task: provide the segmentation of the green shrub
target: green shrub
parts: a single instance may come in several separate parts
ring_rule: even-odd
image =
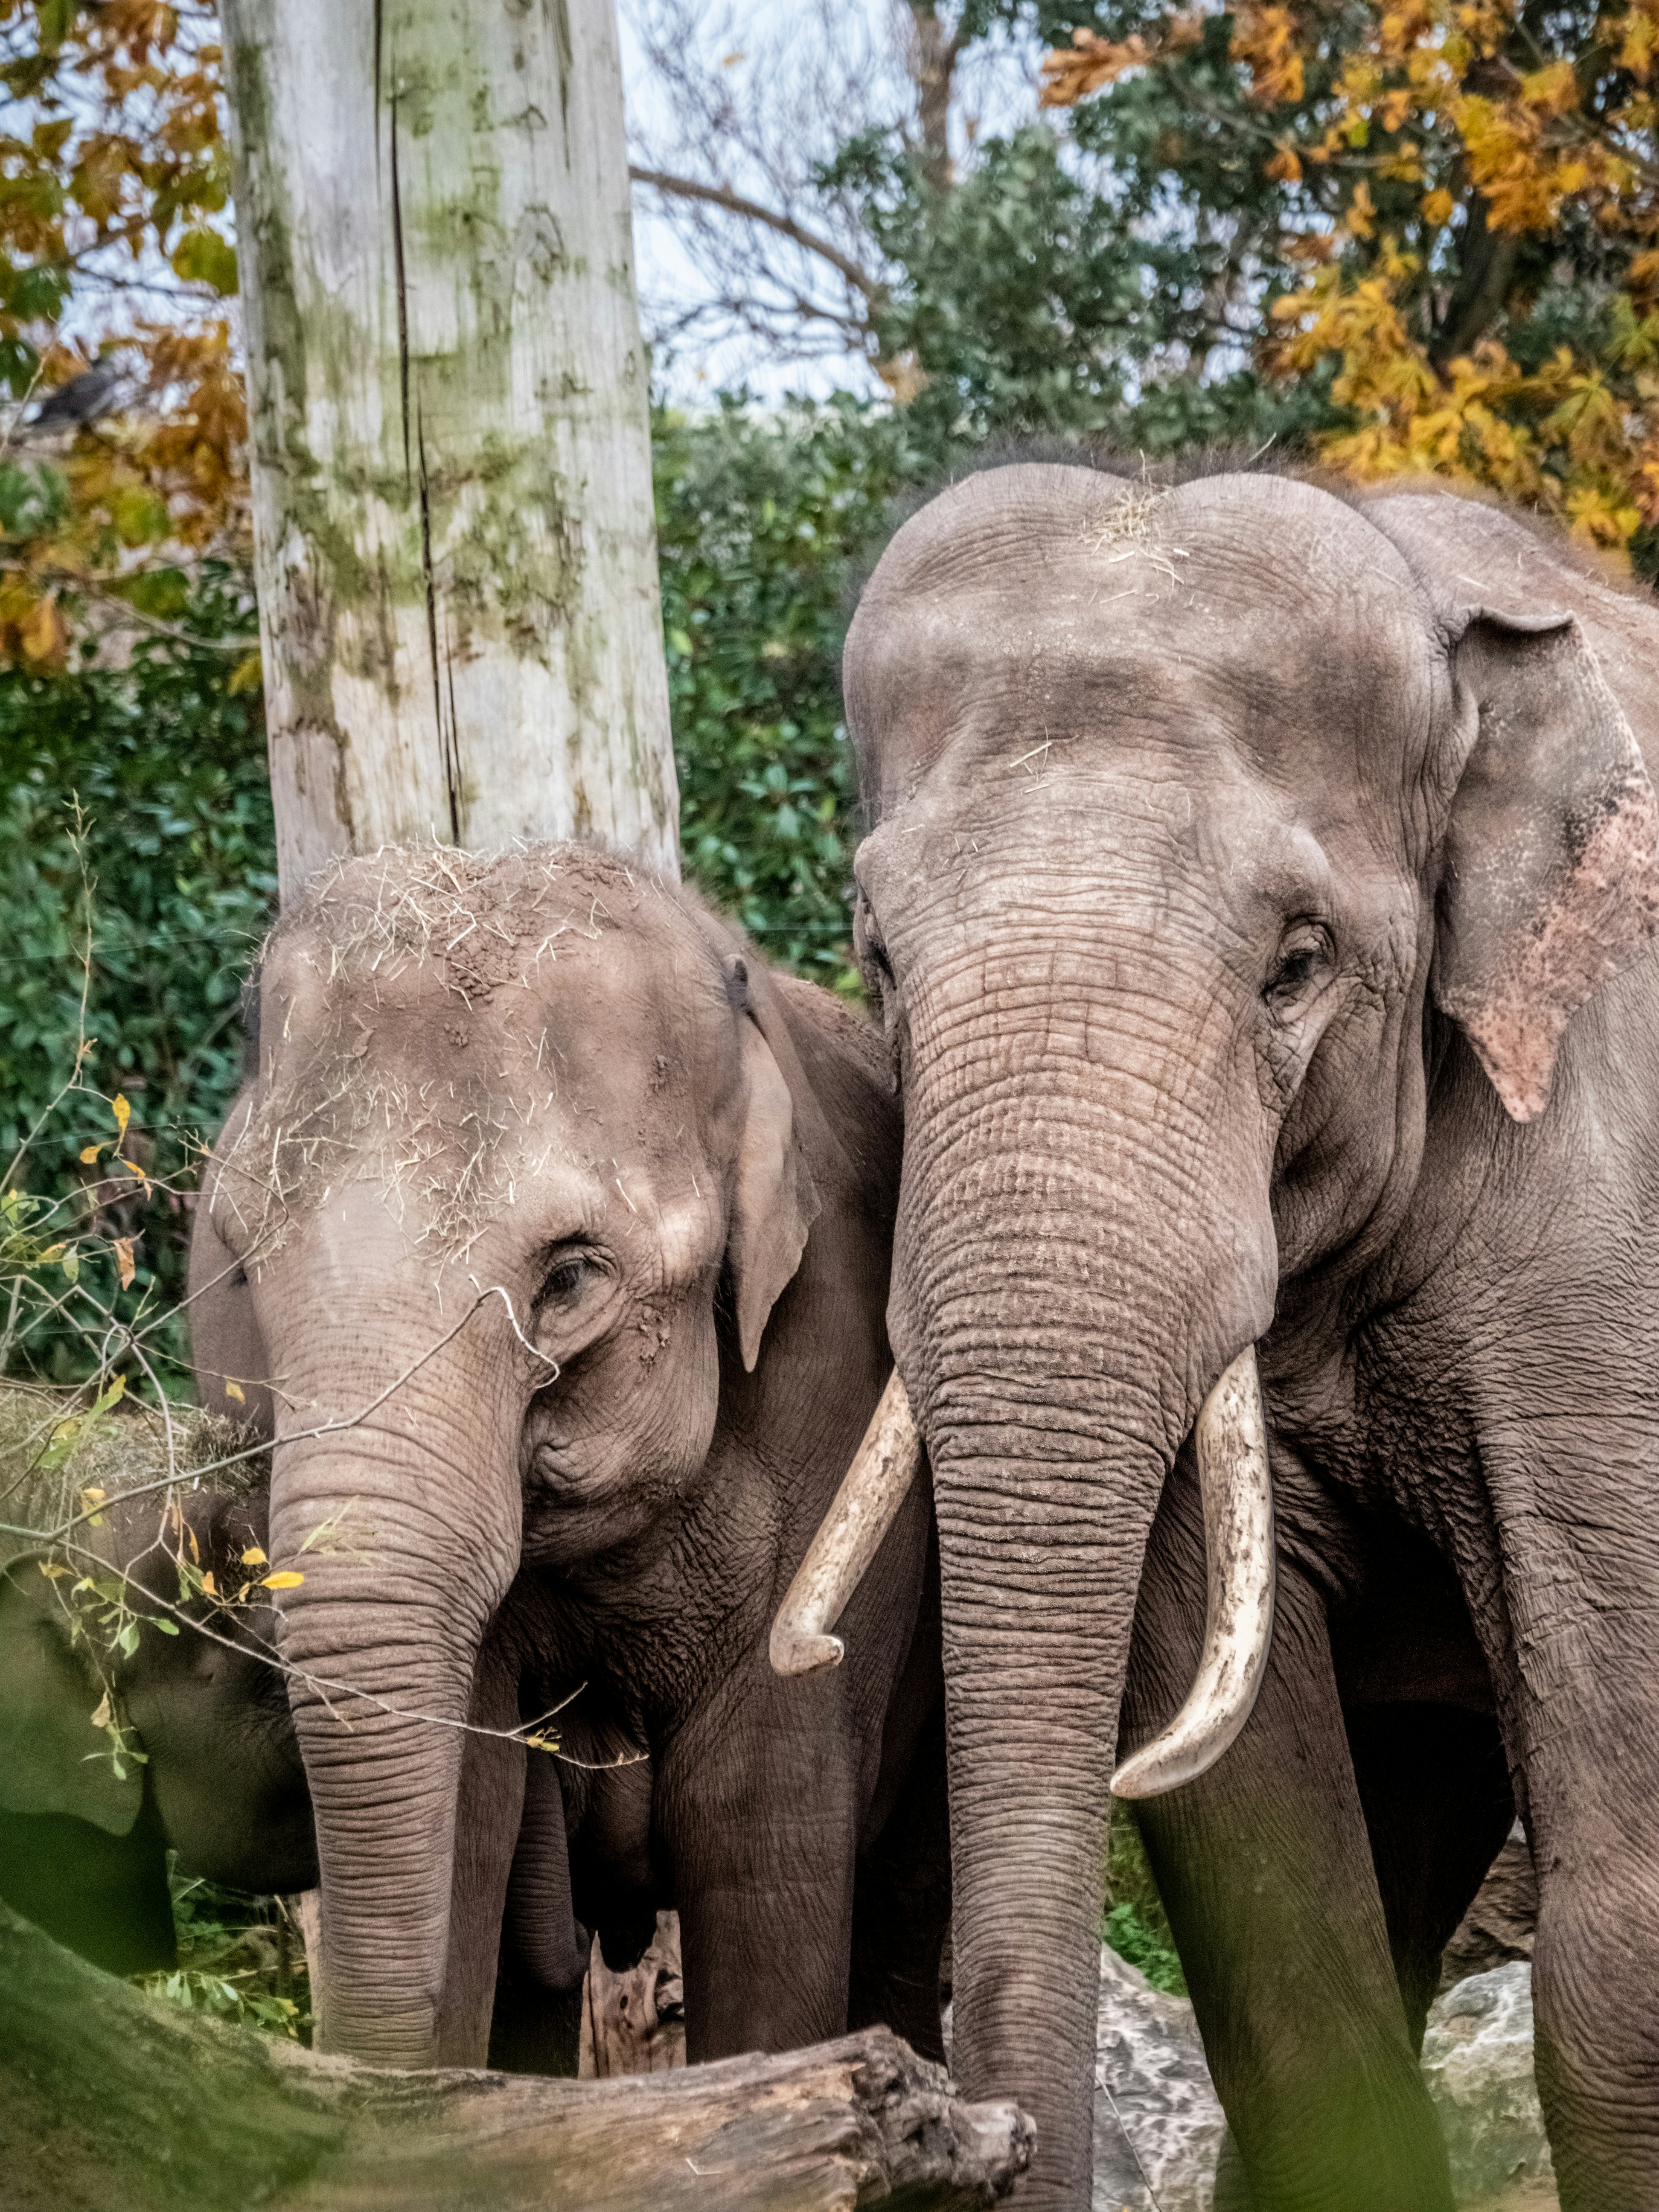
[[[179,1960],[176,1967],[135,1978],[138,1987],[175,2005],[308,2044],[313,2024],[307,1968],[303,1943],[284,1899],[253,1897],[180,1874],[170,1854],[169,1877]]]
[[[112,1099],[125,1097],[132,1115],[121,1150],[130,1162],[173,1182],[222,1120],[240,1078],[243,1042],[237,1015],[241,982],[275,902],[274,840],[258,696],[230,689],[237,656],[159,635],[142,637],[122,667],[91,659],[58,677],[0,672],[0,1172],[47,1115],[10,1178],[37,1196],[95,1215],[102,1233],[131,1237],[137,1269],[131,1298],[180,1293],[187,1218],[178,1194],[135,1176],[110,1155]],[[243,580],[218,569],[203,576],[185,617],[191,631],[212,638],[252,635],[252,603]],[[48,1373],[79,1371],[76,1358],[64,1341],[35,1350]],[[79,1158],[93,1144],[106,1148],[97,1164]],[[77,1070],[79,1081],[47,1112]]]
[[[1170,1926],[1133,1817],[1121,1803],[1113,1807],[1108,1844],[1108,1908],[1102,1924],[1102,1940],[1137,1968],[1156,1989],[1185,1997],[1187,1987]]]
[[[844,397],[763,413],[726,394],[713,415],[694,417],[659,410],[653,426],[659,548],[685,873],[738,917],[769,954],[807,975],[854,992],[847,888],[856,832],[852,769],[842,724],[839,659],[849,582],[879,535],[895,492],[927,468],[905,417]]]

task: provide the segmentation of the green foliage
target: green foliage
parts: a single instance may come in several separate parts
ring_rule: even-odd
[[[820,407],[800,403],[769,416],[726,395],[712,416],[692,417],[659,410],[654,425],[658,534],[685,872],[738,918],[769,954],[811,977],[855,992],[846,894],[854,834],[853,778],[840,717],[839,653],[849,579],[878,534],[895,490],[928,469],[929,457],[908,418],[842,398]]]
[[[137,1987],[180,2007],[308,2044],[312,2025],[307,1972],[302,1944],[283,1899],[255,1898],[180,1874],[170,1862],[170,1881],[179,1954],[178,1967],[136,1978]]]
[[[1132,1814],[1121,1805],[1114,1805],[1108,1847],[1108,1893],[1110,1899],[1101,1929],[1103,1942],[1140,1971],[1153,1987],[1170,1994],[1186,1996],[1187,1986],[1166,1914]]]
[[[1249,363],[1249,343],[1285,278],[1275,255],[1284,192],[1241,148],[1233,118],[1256,131],[1228,53],[1228,17],[1213,18],[1199,51],[1182,65],[1194,78],[1193,98],[1177,100],[1157,73],[1143,73],[1075,115],[1067,131],[1036,119],[980,143],[964,174],[941,189],[931,156],[896,129],[857,137],[820,173],[826,188],[854,196],[874,242],[899,274],[872,311],[883,360],[912,366],[914,434],[944,460],[952,445],[1012,432],[1092,436],[1126,451],[1162,454],[1196,442],[1297,443],[1334,418],[1326,374],[1285,392],[1269,386]],[[970,31],[1000,24],[1063,43],[1073,21],[1129,21],[1135,3],[1111,11],[1005,1],[973,12]]]
[[[234,657],[145,634],[123,667],[84,661],[60,676],[0,672],[0,1168],[11,1159],[76,1067],[82,1037],[90,1039],[81,1081],[45,1122],[20,1173],[31,1192],[56,1200],[76,1196],[112,1233],[134,1238],[137,1297],[151,1290],[178,1295],[186,1220],[178,1200],[108,1156],[83,1166],[81,1151],[112,1138],[108,1099],[124,1093],[134,1110],[121,1152],[132,1166],[166,1174],[222,1120],[240,1075],[242,1041],[237,1017],[241,983],[275,900],[273,832],[258,699],[231,690]],[[252,634],[250,595],[236,576],[221,569],[206,574],[189,607],[192,629],[211,635]]]

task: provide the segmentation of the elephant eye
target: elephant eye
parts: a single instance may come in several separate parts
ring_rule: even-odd
[[[557,1254],[544,1279],[538,1303],[570,1304],[579,1297],[599,1271],[591,1255],[584,1251],[565,1250]]]
[[[882,989],[893,985],[896,980],[890,957],[867,896],[860,886],[858,890],[854,917],[854,945],[867,970],[872,972]]]
[[[1262,993],[1267,1001],[1292,999],[1315,980],[1330,959],[1331,948],[1328,933],[1319,925],[1304,923],[1294,926],[1283,941]]]

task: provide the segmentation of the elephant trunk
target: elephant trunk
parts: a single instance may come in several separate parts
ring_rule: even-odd
[[[317,2047],[381,2065],[415,2069],[436,2063],[440,2039],[463,1747],[479,1643],[517,1567],[517,1501],[480,1497],[476,1478],[454,1470],[514,1463],[511,1450],[474,1434],[463,1437],[444,1409],[489,1402],[453,1376],[450,1387],[379,1429],[368,1424],[351,1436],[279,1443],[274,1464],[271,1555],[279,1571],[303,1573],[304,1582],[283,1592],[282,1653],[313,1807],[321,1891],[321,1990]]]
[[[1194,1433],[1206,1537],[1206,1617],[1202,1650],[1193,1687],[1176,1719],[1112,1777],[1113,1795],[1127,1798],[1154,1796],[1197,1778],[1234,1741],[1252,1710],[1266,1665],[1271,1635],[1274,1579],[1272,1488],[1254,1346],[1239,1354],[1206,1401]],[[839,1665],[846,1647],[832,1631],[872,1560],[920,1470],[925,1453],[903,1382],[895,1370],[846,1477],[781,1607],[771,1632],[770,1656],[775,1671],[787,1677]]]
[[[1272,1319],[1277,1256],[1267,1201],[1270,1148],[1221,1087],[1195,1078],[1193,1040],[1160,1038],[1180,1077],[1136,1054],[1133,1025],[1117,1007],[1093,1017],[1114,1048],[1082,1064],[1058,1062],[1046,1036],[1022,1053],[996,1041],[1010,1078],[975,1086],[934,1081],[920,1050],[901,1211],[894,1346],[929,1448],[939,1531],[954,1883],[955,2068],[969,2095],[1014,2095],[1038,2120],[1033,2206],[1087,2206],[1105,1839],[1115,1742],[1145,1547],[1167,1474],[1206,1402],[1212,1546],[1252,1555],[1217,1586],[1197,1698],[1140,1776],[1163,1788],[1243,1722],[1266,1649],[1270,1534],[1251,1347]],[[1148,1096],[1172,1102],[1149,1129]]]

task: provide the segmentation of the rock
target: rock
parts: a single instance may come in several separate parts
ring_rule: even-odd
[[[1531,1959],[1538,1906],[1537,1882],[1530,1850],[1522,1827],[1517,1820],[1444,1954],[1441,1986],[1443,1994],[1461,1982],[1509,1961]]]
[[[1423,2057],[1424,2069],[1441,2118],[1449,2151],[1455,2193],[1460,2204],[1552,2181],[1553,2172],[1533,2071],[1533,2014],[1528,1964],[1514,1960],[1466,1979],[1437,2001],[1431,2012]]]
[[[1212,2212],[1215,2163],[1225,2129],[1189,2003],[1154,1990],[1136,1969],[1109,1949],[1103,1951],[1097,2062],[1096,2159],[1092,2212]],[[1431,2014],[1424,2054],[1424,2070],[1447,2137],[1455,2200],[1473,2212],[1557,2212],[1553,2171],[1533,2075],[1530,1968],[1514,1960],[1466,1980],[1436,2002]]]
[[[1191,2004],[1154,1990],[1138,1970],[1109,1948],[1103,1948],[1098,2019],[1093,2212],[1210,2212],[1217,2156],[1225,2131],[1225,2120],[1212,2086]]]

